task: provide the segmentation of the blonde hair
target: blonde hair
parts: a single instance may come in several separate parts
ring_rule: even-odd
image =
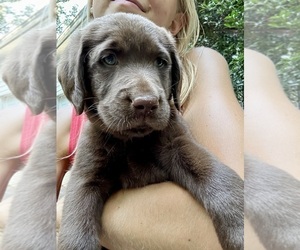
[[[196,70],[195,66],[187,57],[188,52],[194,47],[195,47],[198,40],[199,35],[200,31],[200,25],[198,16],[196,8],[195,0],[178,0],[178,12],[182,12],[184,15],[183,26],[176,36],[178,52],[182,62],[183,66],[182,83],[180,95],[181,106],[187,101],[190,93],[195,83],[195,78]]]
[[[200,25],[198,16],[196,8],[196,4],[195,0],[178,0],[178,8],[177,12],[183,12],[183,26],[176,36],[177,46],[178,51],[183,67],[182,82],[180,94],[180,101],[182,105],[187,101],[190,93],[194,85],[195,81],[195,74],[196,68],[192,63],[187,57],[188,52],[194,47],[195,47],[199,36],[200,30]],[[92,21],[93,17],[91,9],[93,0],[87,0],[87,19]]]

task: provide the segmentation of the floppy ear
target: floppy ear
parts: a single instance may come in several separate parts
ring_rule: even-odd
[[[45,110],[45,108],[54,108],[56,104],[56,70],[55,54],[56,44],[56,34],[55,25],[51,25],[46,27],[40,32],[39,36],[39,40],[37,46],[33,55],[32,72],[32,76],[29,81],[29,89],[28,94],[25,98],[26,103],[34,109],[33,113],[39,109]],[[38,100],[36,100],[37,94],[38,96]]]
[[[182,67],[181,62],[178,55],[175,50],[171,52],[171,55],[172,65],[171,72],[172,80],[171,91],[173,98],[175,106],[176,107],[179,112],[181,108],[180,101],[180,93],[182,77]]]
[[[2,71],[3,69],[2,78],[4,82],[5,82],[12,93],[16,98],[23,102],[25,102],[24,97],[25,93],[28,91],[29,85],[29,81],[28,72],[23,71],[23,66],[22,68],[21,62],[22,56],[20,59],[14,57],[18,55],[15,54],[15,52],[13,56],[12,54],[12,58],[7,58],[9,59],[5,61]],[[19,76],[23,75],[23,77]]]
[[[3,71],[3,80],[8,86],[14,96],[23,102],[29,107],[33,114],[38,114],[42,112],[45,104],[43,90],[40,81],[37,82],[32,80],[36,77],[35,76],[34,63],[36,58],[37,48],[40,42],[39,37],[39,31],[33,31],[28,34],[22,39],[20,43],[9,56],[4,64]]]
[[[86,65],[85,58],[88,51],[87,46],[84,42],[83,44],[81,33],[78,32],[71,40],[67,47],[63,53],[61,59],[59,63],[58,72],[58,78],[61,85],[66,96],[71,102],[74,106],[76,110],[77,114],[81,114],[84,109],[85,89],[84,85],[88,84],[85,80],[85,73],[84,75]]]
[[[40,85],[38,81],[32,80],[35,78],[34,74],[36,73],[32,72],[30,74],[28,88],[24,93],[23,96],[24,101],[28,106],[32,112],[32,113],[36,115],[41,113],[44,109],[45,105],[45,97]]]
[[[55,53],[56,49],[56,29],[55,25],[51,24],[44,29],[40,33],[40,40],[39,42],[33,58],[34,58],[32,67],[33,73],[33,77],[30,81],[30,85],[35,86],[40,89],[41,92],[43,92],[44,99],[43,100],[45,108],[54,108],[56,105],[56,57]]]

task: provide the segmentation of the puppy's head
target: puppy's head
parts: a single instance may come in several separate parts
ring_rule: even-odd
[[[51,116],[54,116],[56,103],[56,73],[55,69],[56,65],[55,58],[56,40],[55,25],[49,25],[43,29],[32,31],[23,38],[19,46],[16,47],[6,60],[4,64],[2,77],[4,81],[8,86],[14,96],[28,105],[28,106],[34,114],[38,114],[44,111],[49,111]]]
[[[58,77],[66,96],[73,104],[79,114],[85,110],[90,120],[99,122],[104,130],[116,136],[129,138],[143,136],[155,130],[162,130],[167,126],[173,106],[179,109],[178,93],[181,77],[181,65],[176,50],[175,42],[171,34],[163,28],[157,26],[149,20],[137,15],[121,13],[117,13],[96,19],[72,38],[68,47],[64,52],[61,58],[58,69]]]

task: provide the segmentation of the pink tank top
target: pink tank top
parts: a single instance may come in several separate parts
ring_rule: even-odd
[[[20,146],[20,154],[22,155],[21,160],[24,163],[26,163],[28,159],[32,145],[36,136],[38,133],[43,123],[44,122],[50,118],[44,113],[37,115],[32,114],[32,113],[28,107],[27,107],[25,111],[25,114],[22,128]]]
[[[74,152],[76,148],[79,136],[82,130],[83,125],[87,118],[85,114],[77,115],[75,110],[73,107],[72,112],[70,129],[69,144],[69,155],[71,155],[71,163],[74,159]]]

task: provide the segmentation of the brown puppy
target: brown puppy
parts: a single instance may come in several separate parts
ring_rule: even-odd
[[[70,180],[67,190],[59,239],[59,249],[99,249],[100,245],[99,237],[101,228],[100,219],[104,203],[112,193],[119,189],[138,187],[169,180],[176,183],[189,191],[199,203],[203,205],[212,219],[222,247],[229,250],[243,249],[243,182],[234,171],[220,163],[206,150],[193,139],[178,111],[180,105],[178,99],[181,76],[181,65],[176,50],[174,39],[166,30],[157,26],[145,18],[131,14],[118,13],[97,19],[75,35],[61,58],[58,71],[59,79],[67,97],[74,105],[79,114],[84,111],[89,119],[81,137]]]

